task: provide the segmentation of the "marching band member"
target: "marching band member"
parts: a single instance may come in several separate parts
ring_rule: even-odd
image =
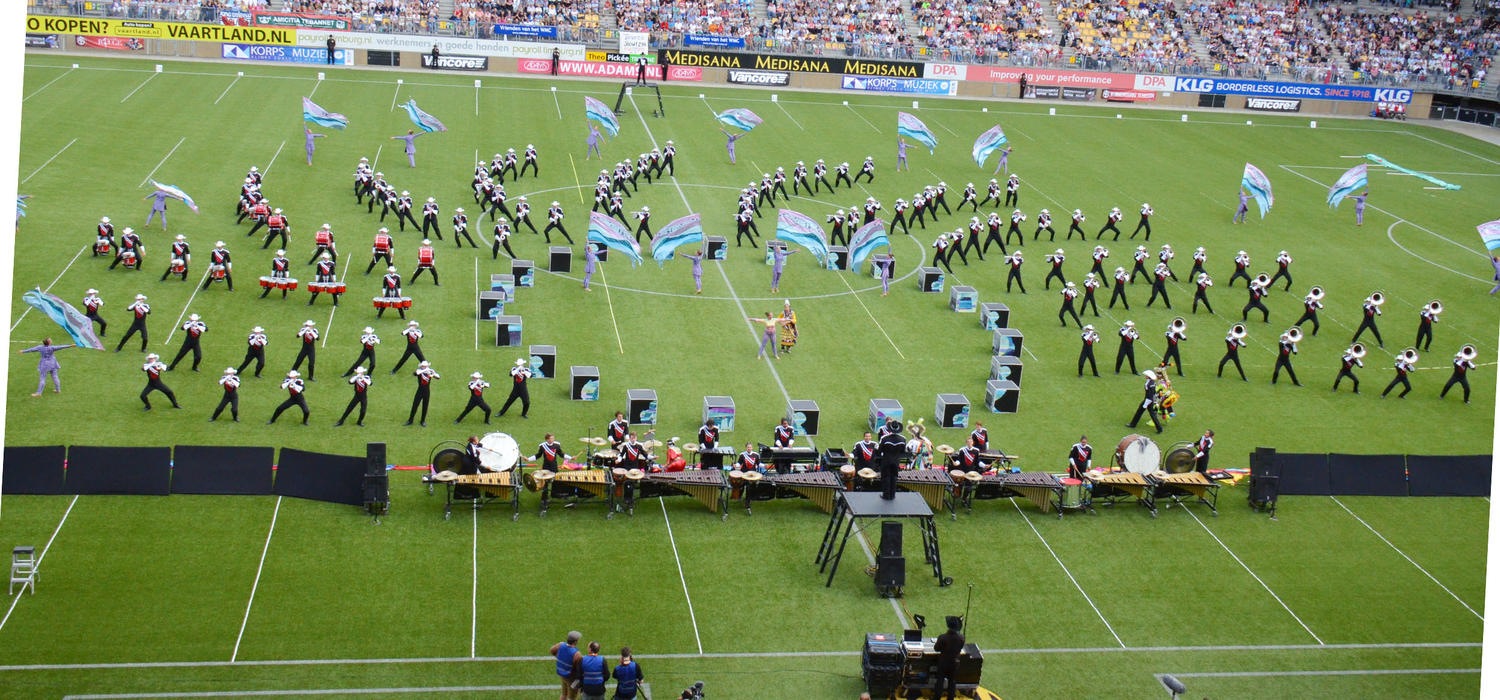
[[[1002,255],[1008,254],[1006,244],[1000,233],[1002,221],[998,213],[992,211],[988,214],[985,224],[987,232],[984,244],[981,248],[980,253],[986,252],[991,241],[995,242],[999,247]]]
[[[1213,281],[1206,272],[1198,272],[1196,279],[1196,289],[1193,301],[1193,307],[1192,312],[1195,313],[1200,302],[1205,306],[1210,314],[1214,313],[1210,303],[1206,295],[1207,289],[1213,286]]]
[[[281,240],[281,249],[288,246],[288,235],[290,228],[288,219],[279,207],[272,210],[271,214],[266,220],[268,232],[263,243],[262,249],[268,249],[273,239],[279,236]]]
[[[141,335],[141,349],[143,353],[146,349],[148,338],[146,323],[146,318],[151,312],[146,295],[137,294],[133,303],[126,309],[132,313],[132,323],[118,344],[115,352],[120,352],[126,342],[138,331]]]
[[[1152,232],[1149,220],[1149,217],[1155,212],[1148,203],[1142,203],[1140,210],[1140,219],[1137,227],[1130,237],[1132,239],[1144,228],[1146,234],[1144,239],[1148,241]]]
[[[931,265],[933,267],[940,265],[944,266],[950,275],[952,271],[949,261],[951,254],[949,251],[951,241],[949,233],[941,233],[935,240],[932,245],[934,249],[934,253]]]
[[[1056,249],[1053,254],[1044,256],[1046,261],[1053,266],[1044,280],[1044,289],[1050,289],[1050,280],[1055,277],[1058,281],[1066,286],[1067,282],[1062,271],[1062,266],[1066,259],[1066,257],[1063,249]]]
[[[518,258],[509,245],[508,240],[511,235],[511,225],[507,220],[501,219],[496,222],[493,231],[492,260],[497,260],[499,250],[503,247],[509,256],[513,259]]]
[[[1175,253],[1170,244],[1163,244],[1158,254],[1159,264],[1167,266],[1170,276],[1173,281],[1179,281],[1174,272],[1169,271],[1171,262],[1175,257]]]
[[[501,177],[506,172],[510,172],[514,178],[519,179],[520,175],[517,169],[517,163],[518,159],[514,148],[508,148],[504,157],[504,165],[501,171]],[[531,160],[527,164],[535,169],[535,149],[528,148]]]
[[[309,365],[308,380],[314,382],[315,366],[316,342],[319,337],[315,322],[307,319],[296,334],[301,342],[299,352],[291,368],[297,371],[305,358]]]
[[[876,213],[884,208],[882,204],[872,196],[868,198],[863,206],[864,213],[862,221],[862,224],[870,224],[876,217]]]
[[[329,224],[325,223],[315,234],[315,250],[313,255],[306,264],[311,265],[322,255],[326,253],[331,255],[334,260],[338,258],[333,233]]]
[[[423,336],[423,332],[420,328],[418,322],[414,320],[408,322],[408,327],[401,332],[406,341],[405,349],[401,357],[389,374],[394,375],[409,357],[415,357],[419,363],[425,362],[425,356],[420,346],[420,341]]]
[[[812,189],[807,180],[807,169],[803,161],[797,161],[792,174],[793,190],[794,195],[801,196],[800,189],[807,189],[811,192]]]
[[[1415,364],[1419,355],[1414,348],[1409,348],[1396,356],[1394,364],[1396,375],[1381,393],[1383,399],[1398,384],[1404,385],[1404,389],[1397,398],[1404,398],[1412,389],[1408,376],[1410,372],[1415,371]]]
[[[100,221],[96,228],[96,241],[92,253],[93,258],[103,255],[108,255],[116,246],[114,238],[114,228],[109,217],[105,216]]]
[[[644,471],[650,471],[650,456],[644,445],[637,441],[638,435],[634,432],[630,432],[624,442],[619,445],[618,450],[617,464],[621,467],[627,469],[638,469]]]
[[[336,266],[334,255],[324,252],[315,269],[314,281],[321,284],[337,283]],[[312,306],[321,290],[309,285],[311,295],[307,305]],[[333,306],[338,306],[341,293],[337,292],[330,292],[333,300]]]
[[[441,241],[441,232],[438,222],[439,208],[433,197],[428,197],[422,208],[423,220],[421,227],[420,233],[425,236],[430,235],[429,231]]]
[[[356,366],[353,371],[353,377],[349,378],[348,383],[354,388],[351,398],[343,413],[333,427],[342,426],[345,420],[355,407],[359,406],[359,414],[356,421],[357,426],[362,427],[368,404],[368,391],[373,381],[363,366]]]
[[[649,223],[650,215],[649,206],[643,206],[641,210],[632,215],[636,220],[640,222],[635,231],[635,239],[639,245],[641,233],[644,233],[649,244],[653,236]]]
[[[853,182],[858,182],[860,177],[866,177],[869,182],[873,183],[873,178],[875,169],[875,165],[872,156],[867,156],[862,165],[859,173],[854,176]]]
[[[519,196],[517,202],[515,213],[515,217],[512,222],[513,227],[518,230],[523,223],[534,235],[538,234],[529,217],[530,206],[525,196]]]
[[[1250,285],[1251,279],[1247,272],[1248,265],[1250,264],[1250,257],[1245,250],[1239,250],[1234,259],[1235,270],[1228,282],[1228,286],[1232,286],[1235,280],[1241,278],[1246,279],[1247,287]]]
[[[1117,267],[1115,271],[1114,276],[1116,283],[1113,290],[1109,304],[1109,308],[1113,309],[1117,299],[1121,302],[1125,310],[1129,310],[1128,300],[1125,295],[1125,291],[1132,278],[1123,267]]]
[[[1280,373],[1284,368],[1295,386],[1301,386],[1291,365],[1291,356],[1298,353],[1297,340],[1301,333],[1294,328],[1281,335],[1278,342],[1278,355],[1273,372],[1272,385],[1276,384]]]
[[[822,187],[826,187],[832,191],[836,188],[829,184],[826,178],[827,167],[823,159],[818,159],[815,163],[813,170],[814,184],[814,193],[816,194]]]
[[[463,241],[467,241],[473,249],[478,247],[468,232],[468,220],[463,208],[459,207],[454,209],[455,213],[453,220],[455,244],[455,248],[461,248]],[[519,205],[516,210],[520,213],[525,205],[523,196]],[[522,212],[523,220],[530,226],[529,218]],[[532,231],[536,232],[533,226]]]
[[[1179,376],[1183,376],[1179,344],[1186,339],[1185,331],[1186,323],[1179,318],[1172,321],[1165,333],[1166,347],[1160,363],[1163,374],[1171,363],[1175,363]]]
[[[403,190],[400,195],[395,204],[395,209],[398,219],[398,225],[400,230],[404,232],[404,227],[407,222],[411,223],[415,229],[419,227],[411,212],[413,204],[409,191]]]
[[[777,426],[773,429],[772,446],[778,448],[792,447],[794,440],[794,431],[788,419],[783,417]],[[786,474],[790,472],[790,460],[777,459],[772,462],[778,474]]]
[[[285,279],[289,278],[289,261],[285,256],[285,251],[278,248],[272,260],[272,267],[270,277],[273,279]],[[264,285],[263,291],[259,298],[265,298],[269,293],[273,287],[269,285]],[[282,294],[284,300],[289,289],[283,288]]]
[[[675,177],[675,168],[674,161],[676,150],[675,146],[672,140],[667,140],[663,148],[661,165],[659,166],[657,171],[659,176],[662,169],[667,169],[670,176]]]
[[[1101,315],[1095,297],[1095,293],[1101,283],[1100,279],[1095,273],[1091,272],[1086,275],[1083,287],[1084,291],[1083,296],[1083,300],[1080,305],[1080,310],[1087,311],[1091,305],[1097,318]]]
[[[574,243],[563,225],[564,211],[559,202],[554,200],[549,208],[547,212],[549,222],[542,232],[548,244],[550,245],[550,231],[555,230],[560,232],[570,245]]]
[[[889,501],[894,500],[901,458],[907,454],[907,443],[902,434],[902,427],[900,421],[892,419],[887,421],[883,434],[879,439],[881,490],[881,499]]]
[[[439,286],[438,275],[435,266],[435,256],[433,248],[429,239],[423,239],[418,249],[417,254],[418,259],[416,269],[411,278],[414,283],[423,271],[428,271],[434,279],[434,286]]]
[[[906,235],[911,235],[905,213],[909,207],[907,201],[899,197],[894,201],[893,208],[893,215],[890,229],[893,233],[895,228],[898,224]]]
[[[265,364],[265,347],[268,340],[263,328],[255,325],[247,337],[247,350],[242,364],[238,367],[237,372],[243,372],[253,359],[256,363],[254,377],[259,378]]]
[[[100,308],[104,305],[104,301],[98,295],[98,290],[91,288],[87,290],[82,302],[85,308],[85,316],[95,323],[99,325],[98,337],[103,338],[108,324],[102,318],[98,313]]]
[[[964,241],[965,235],[961,227],[948,235],[951,242],[948,248],[947,256],[950,263],[953,256],[958,255],[965,266],[968,266],[967,255],[964,251]]]
[[[1018,208],[1011,213],[1009,227],[1005,235],[1003,243],[1009,243],[1012,233],[1016,238],[1018,246],[1024,245],[1024,237],[1020,229],[1019,224],[1025,221],[1027,217]]]
[[[420,425],[424,427],[430,399],[430,383],[442,377],[432,368],[429,362],[423,360],[418,363],[417,369],[413,373],[418,381],[408,419],[403,426],[410,426],[417,415],[418,406],[421,408]]]
[[[976,212],[979,205],[987,205],[993,201],[997,207],[1002,206],[1002,200],[1000,196],[1001,187],[997,179],[993,178],[989,182],[987,188],[987,197],[974,207]]]
[[[1206,272],[1204,265],[1206,261],[1206,250],[1203,246],[1198,246],[1192,256],[1193,261],[1193,266],[1189,273],[1189,279],[1196,279],[1197,275]]]
[[[1082,325],[1078,315],[1074,307],[1074,299],[1080,294],[1073,282],[1066,282],[1061,291],[1062,301],[1062,305],[1058,314],[1061,326],[1066,327],[1065,315],[1071,315],[1075,321],[1075,325],[1081,329]]]
[[[1051,216],[1048,209],[1044,208],[1038,214],[1036,231],[1034,233],[1034,241],[1038,240],[1041,232],[1045,229],[1049,234],[1049,242],[1055,241],[1055,231],[1052,227],[1051,222]]]
[[[1205,473],[1208,469],[1211,450],[1214,444],[1214,431],[1210,429],[1205,432],[1194,444],[1195,450],[1195,470],[1200,473]]]
[[[923,230],[926,230],[925,219],[928,201],[925,191],[916,193],[912,196],[911,203],[912,213],[907,222],[914,222],[921,226]]]
[[[738,454],[733,468],[745,472],[753,471],[762,473],[766,472],[764,466],[760,464],[760,457],[758,452],[754,450],[754,444],[747,442],[743,451]]]
[[[1131,285],[1136,279],[1149,278],[1150,276],[1143,264],[1150,258],[1150,254],[1146,251],[1146,246],[1137,246],[1133,256],[1134,265],[1131,271]]]
[[[179,275],[182,281],[186,281],[188,273],[188,265],[190,261],[190,247],[184,235],[178,233],[170,249],[169,266],[165,269],[159,281],[164,281],[170,275]]]
[[[787,179],[787,175],[782,167],[777,167],[773,177],[773,183],[772,198],[773,202],[778,192],[783,201],[791,199],[785,189],[785,183]]]
[[[1218,364],[1218,377],[1222,378],[1223,369],[1226,363],[1233,361],[1243,381],[1248,381],[1244,373],[1238,354],[1239,349],[1248,346],[1244,339],[1248,335],[1242,325],[1234,325],[1225,336],[1226,352]]]
[[[622,412],[616,411],[613,419],[607,426],[606,434],[612,446],[617,449],[620,444],[624,442],[628,435],[630,434],[629,425]]]
[[[1324,295],[1322,288],[1315,285],[1304,299],[1305,312],[1294,325],[1294,327],[1300,327],[1305,322],[1311,320],[1314,325],[1312,335],[1317,336],[1319,328],[1319,322],[1317,313],[1319,309],[1323,308],[1321,301]]]
[[[506,204],[507,194],[503,184],[496,184],[491,189],[489,196],[489,209],[488,213],[491,217],[493,223],[497,218],[497,214],[503,215],[508,219],[512,218],[512,214]],[[481,209],[481,216],[485,213]]]
[[[181,408],[175,398],[175,394],[163,382],[161,378],[162,372],[166,371],[166,366],[159,361],[159,356],[153,352],[146,356],[142,369],[147,377],[147,384],[140,394],[140,398],[148,411],[152,409],[149,399],[149,394],[154,391],[158,391],[164,394],[169,400],[174,408]]]
[[[222,269],[228,291],[233,292],[232,275],[232,265],[231,256],[223,241],[216,241],[215,246],[210,252],[209,267],[210,274],[206,277],[201,289],[207,289],[215,280],[215,269]]]
[[[207,331],[206,324],[202,322],[198,314],[194,313],[189,315],[188,320],[182,327],[185,332],[184,340],[175,358],[167,367],[168,371],[173,371],[178,363],[191,351],[193,355],[192,371],[197,372],[202,357],[201,342],[201,335]]]
[[[1071,447],[1068,459],[1068,476],[1075,479],[1083,479],[1092,466],[1092,453],[1093,449],[1086,436],[1080,436],[1080,440]]]
[[[1439,321],[1439,316],[1443,307],[1439,301],[1433,301],[1421,308],[1419,326],[1417,337],[1414,347],[1424,352],[1429,350],[1433,337],[1432,328],[1433,324]],[[1425,337],[1427,345],[1423,346],[1422,342]]]
[[[1132,375],[1137,373],[1134,350],[1134,343],[1139,337],[1139,333],[1135,328],[1134,321],[1126,320],[1119,332],[1120,342],[1117,354],[1115,369],[1115,374],[1119,374],[1121,367],[1125,360],[1129,359]]]
[[[1019,193],[1020,179],[1018,174],[1011,173],[1008,178],[1006,185],[1006,195],[1004,204],[1001,206],[1019,206]]]
[[[1263,273],[1250,283],[1248,289],[1248,300],[1242,311],[1242,320],[1247,321],[1249,312],[1253,309],[1260,309],[1263,314],[1263,322],[1269,323],[1269,311],[1262,300],[1268,293],[1268,282],[1264,281],[1265,276]]]
[[[611,196],[608,206],[608,215],[612,218],[618,219],[622,224],[628,228],[629,222],[623,211],[623,198],[619,191]]]
[[[829,243],[832,245],[847,245],[848,242],[844,230],[846,218],[845,210],[839,209],[834,214],[826,216],[826,223],[831,223],[831,228],[829,236]]]
[[[961,212],[962,207],[967,204],[972,206],[974,213],[977,213],[979,203],[977,197],[977,191],[974,186],[974,182],[968,182],[962,194],[961,203],[955,208]]]
[[[1117,241],[1122,232],[1117,226],[1118,222],[1124,217],[1118,207],[1112,207],[1107,216],[1106,223],[1100,230],[1096,236],[1096,240],[1099,240],[1106,231],[1113,231],[1115,235],[1112,240]]]
[[[1467,405],[1470,401],[1470,388],[1467,378],[1467,372],[1477,367],[1473,360],[1478,355],[1472,345],[1466,345],[1454,356],[1452,374],[1440,393],[1440,399],[1446,397],[1446,393],[1456,384],[1461,384],[1464,391],[1464,401]]]
[[[288,372],[285,379],[281,383],[281,388],[288,392],[288,398],[281,403],[274,411],[272,417],[267,421],[267,425],[274,424],[281,414],[287,409],[295,405],[300,408],[303,414],[303,420],[302,425],[307,425],[310,412],[304,395],[305,385],[298,371],[294,369]]]
[[[1352,371],[1355,366],[1363,367],[1362,357],[1366,353],[1362,345],[1355,343],[1341,355],[1341,361],[1342,365],[1336,377],[1332,390],[1336,392],[1339,385],[1343,378],[1348,377],[1353,383],[1353,393],[1359,394],[1359,380]]]
[[[1086,234],[1080,226],[1087,218],[1082,214],[1081,209],[1076,209],[1072,211],[1070,227],[1064,240],[1071,240],[1072,234],[1076,231],[1079,235],[1081,240],[1086,240]]]
[[[253,237],[260,228],[267,225],[271,210],[269,200],[256,193],[253,198],[254,202],[246,212],[241,214],[238,223],[244,219],[247,213],[255,225],[247,232],[246,237]],[[372,203],[374,200],[372,195]]]
[[[967,236],[963,244],[960,245],[960,250],[968,252],[974,252],[980,261],[984,261],[983,252],[980,245],[980,232],[984,229],[984,225],[977,216],[973,216],[967,228]],[[964,258],[966,261],[966,253]]]
[[[393,259],[394,249],[393,240],[387,228],[381,227],[374,237],[372,247],[372,259],[364,274],[368,275],[379,261],[384,261],[388,267],[393,265]],[[460,216],[462,213],[462,207],[455,210]]]
[[[1281,250],[1276,257],[1276,261],[1278,265],[1278,270],[1272,277],[1267,287],[1274,286],[1275,282],[1279,279],[1285,278],[1286,284],[1283,291],[1289,290],[1292,283],[1292,277],[1289,272],[1289,266],[1293,261],[1292,257],[1285,250]]]
[[[1158,296],[1162,299],[1167,309],[1172,309],[1165,285],[1166,280],[1170,278],[1171,272],[1169,268],[1163,263],[1158,263],[1154,270],[1151,293],[1146,306],[1150,308]]]
[[[1104,280],[1106,274],[1103,268],[1103,261],[1109,257],[1109,250],[1105,247],[1100,245],[1096,245],[1091,254],[1092,265],[1090,269],[1090,273],[1096,275],[1106,288],[1109,286]]]
[[[975,427],[971,432],[969,438],[973,440],[976,447],[982,451],[987,450],[989,443],[989,438],[987,430],[982,423],[975,421]]]
[[[1083,326],[1081,336],[1082,344],[1078,362],[1078,376],[1082,377],[1085,360],[1090,364],[1094,376],[1099,377],[1093,347],[1100,339],[1092,324]]]
[[[373,372],[376,366],[375,347],[380,343],[380,339],[372,327],[367,326],[363,330],[360,337],[361,351],[359,355],[342,377],[347,377],[354,373],[364,362],[368,361],[367,371]]]
[[[856,469],[873,468],[874,462],[878,452],[878,445],[871,437],[871,433],[867,431],[863,433],[862,439],[854,444],[851,450],[853,465]]]
[[[850,167],[848,162],[841,162],[835,169],[835,175],[834,186],[837,187],[841,182],[853,189],[853,183],[849,176],[848,172]]]
[[[400,298],[402,295],[402,281],[396,267],[390,265],[382,279],[382,297],[387,298]],[[405,320],[404,308],[397,307],[397,311],[401,318]],[[386,308],[382,307],[377,310],[377,318],[381,318]]]
[[[496,417],[503,417],[507,410],[518,399],[522,402],[521,418],[526,418],[529,411],[530,399],[527,384],[533,373],[525,358],[518,358],[509,373],[512,379],[512,388],[507,400],[498,413]]]
[[[936,220],[936,209],[939,204],[944,208],[945,214],[951,215],[952,211],[948,207],[945,196],[947,189],[946,182],[940,181],[933,191],[933,195],[929,199],[929,209],[933,219]]]
[[[1144,413],[1149,416],[1158,434],[1163,431],[1156,404],[1157,396],[1157,374],[1152,370],[1146,370],[1143,374],[1146,378],[1144,389],[1144,399],[1140,402],[1130,424],[1125,427],[1135,429],[1141,417]]]
[[[209,422],[215,422],[226,406],[230,408],[233,422],[238,422],[238,408],[239,400],[238,388],[241,381],[237,375],[237,370],[233,367],[227,367],[218,381],[223,391],[223,396],[211,416]]]
[[[563,446],[557,441],[553,433],[545,433],[543,441],[539,444],[533,459],[538,461],[538,468],[556,472],[560,462],[568,458],[564,451]]]
[[[1384,301],[1384,295],[1380,292],[1375,292],[1362,303],[1363,319],[1350,343],[1356,342],[1365,330],[1369,329],[1376,338],[1379,345],[1383,348],[1383,341],[1374,319],[1382,313],[1380,308]]]
[[[357,203],[363,203],[362,198],[368,191],[369,184],[373,181],[373,178],[367,158],[362,157],[357,166],[354,176],[353,193],[355,194]]]
[[[950,467],[966,471],[977,471],[980,467],[980,450],[975,446],[972,438],[966,438],[965,443],[950,456]]]
[[[126,227],[122,233],[117,247],[115,256],[108,269],[112,270],[125,261],[127,269],[132,267],[139,270],[143,261],[144,251],[144,246],[139,237],[130,227]]]

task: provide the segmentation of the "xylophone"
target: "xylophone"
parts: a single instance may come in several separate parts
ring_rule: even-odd
[[[980,500],[1021,497],[1037,505],[1043,513],[1049,513],[1059,506],[1064,488],[1050,473],[1036,472],[980,474],[970,471],[966,477],[967,486],[962,499],[968,512],[972,512],[972,503],[976,498]]]
[[[1090,473],[1084,479],[1091,484],[1094,499],[1103,501],[1105,505],[1112,506],[1120,500],[1132,498],[1149,510],[1153,519],[1158,514],[1154,502],[1154,486],[1143,474],[1132,472],[1106,473]]]
[[[611,518],[615,509],[613,482],[609,470],[591,470],[560,471],[554,474],[545,470],[538,470],[527,475],[527,488],[541,493],[541,516],[545,517],[553,497],[568,499],[567,507],[572,507],[583,499],[596,498],[603,499],[607,506],[606,518]]]
[[[295,291],[299,283],[296,278],[284,277],[260,276],[259,283],[261,287],[271,290],[290,291]]]
[[[1148,477],[1155,485],[1154,498],[1169,497],[1175,504],[1186,505],[1181,497],[1196,498],[1199,503],[1209,506],[1214,516],[1218,515],[1216,505],[1220,484],[1208,478],[1202,473],[1195,471],[1180,473],[1159,472]]]
[[[486,501],[498,498],[508,498],[513,509],[512,521],[519,518],[519,485],[513,480],[511,472],[487,472],[476,474],[460,474],[450,471],[441,471],[422,477],[425,483],[443,483],[447,488],[447,501],[445,507],[445,519],[450,517],[456,489],[460,500],[473,500],[476,508],[481,505],[478,495],[483,494]],[[474,495],[469,497],[464,496],[465,490]]]
[[[798,497],[807,499],[827,513],[832,513],[835,503],[836,493],[845,490],[845,485],[838,475],[829,471],[813,471],[798,474],[776,475],[768,475],[764,482],[765,486],[758,491],[754,485],[747,486],[744,497],[746,510],[750,514],[750,501],[755,500],[768,500],[772,498],[789,498]]]
[[[646,475],[641,485],[641,497],[661,497],[674,492],[681,492],[691,496],[708,507],[710,511],[721,515],[721,520],[727,518],[729,485],[723,472],[718,470],[694,470],[690,471],[655,473]]]
[[[955,484],[947,470],[941,469],[920,469],[898,471],[897,482],[898,487],[917,493],[922,496],[924,501],[936,512],[946,508],[952,518],[956,520],[956,509],[953,497]]]

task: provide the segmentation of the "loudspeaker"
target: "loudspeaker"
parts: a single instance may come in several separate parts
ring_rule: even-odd
[[[1257,511],[1268,512],[1274,520],[1276,507],[1279,494],[1279,485],[1280,471],[1277,465],[1275,448],[1258,448],[1251,455],[1250,464],[1251,472],[1248,499],[1250,506]]]
[[[883,521],[882,525],[879,552],[880,557],[900,557],[903,553],[902,535],[903,533],[901,521]]]
[[[1261,476],[1279,476],[1279,471],[1276,466],[1276,448],[1257,447],[1252,454],[1250,461],[1252,475]]]
[[[880,556],[877,560],[877,567],[875,582],[877,589],[895,589],[904,588],[905,578],[905,561],[903,556]]]
[[[386,513],[389,505],[389,492],[388,475],[386,469],[386,443],[367,443],[366,470],[363,482],[362,497],[367,511],[373,514]]]

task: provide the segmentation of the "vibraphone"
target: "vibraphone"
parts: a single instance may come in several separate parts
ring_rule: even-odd
[[[551,477],[538,481],[535,477],[536,472],[528,473],[526,485],[529,490],[540,491],[541,497],[540,515],[546,517],[552,498],[562,498],[568,501],[567,506],[575,505],[583,500],[594,498],[602,499],[607,508],[606,517],[611,519],[615,509],[613,481],[609,470],[589,469],[558,472]]]
[[[722,470],[691,470],[693,471],[671,472],[647,474],[640,483],[640,498],[659,497],[678,492],[687,494],[707,506],[711,512],[721,514],[721,520],[727,519],[728,511],[729,485]]]
[[[512,521],[519,518],[519,485],[515,480],[511,471],[497,472],[485,472],[477,474],[458,474],[448,471],[425,475],[422,480],[427,484],[442,483],[447,487],[447,498],[445,506],[445,520],[451,516],[451,509],[455,500],[472,500],[476,509],[481,506],[481,495],[486,502],[498,498],[508,498],[513,510]]]
[[[935,511],[948,510],[952,519],[956,520],[956,506],[954,497],[955,483],[947,471],[943,469],[921,469],[898,471],[897,482],[898,487],[917,493],[922,496],[925,502]]]
[[[1158,499],[1164,497],[1170,498],[1172,502],[1184,506],[1193,501],[1183,502],[1182,497],[1196,498],[1197,502],[1208,506],[1217,517],[1217,498],[1220,485],[1199,472],[1192,471],[1183,473],[1167,474],[1159,473],[1151,476],[1150,480],[1155,483],[1154,498]]]
[[[284,277],[260,276],[259,281],[260,286],[269,290],[294,291],[298,288],[298,281],[296,278]]]
[[[1016,473],[982,474],[977,481],[969,480],[963,492],[963,499],[967,512],[972,512],[972,504],[974,499],[985,500],[1019,497],[1024,498],[1037,505],[1042,513],[1050,513],[1057,509],[1059,519],[1061,515],[1060,507],[1064,487],[1050,474],[1042,472],[1022,472]]]
[[[1105,505],[1112,506],[1118,501],[1132,498],[1148,509],[1153,518],[1158,515],[1154,502],[1154,487],[1151,481],[1141,474],[1132,472],[1087,475],[1086,481],[1091,484],[1093,497],[1096,501],[1102,501]]]
[[[800,474],[768,475],[760,482],[747,482],[742,488],[742,496],[747,514],[751,514],[751,502],[757,500],[769,500],[777,498],[806,498],[827,513],[832,513],[835,503],[836,494],[846,488],[836,472],[824,471],[812,471]]]

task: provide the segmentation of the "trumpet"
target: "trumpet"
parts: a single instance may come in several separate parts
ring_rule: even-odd
[[[1282,334],[1282,339],[1294,344],[1299,343],[1303,338],[1303,334],[1300,330],[1300,328],[1294,327]]]
[[[1435,318],[1443,312],[1443,306],[1441,302],[1437,300],[1433,300],[1426,305],[1426,308],[1431,316]]]
[[[1361,343],[1356,342],[1349,347],[1348,354],[1355,359],[1360,359],[1364,357],[1367,351]]]
[[[1398,354],[1399,358],[1408,364],[1415,365],[1419,358],[1419,353],[1413,348],[1407,348]]]
[[[1048,254],[1044,256],[1045,262],[1050,263],[1058,262],[1061,256],[1054,254]]]
[[[1244,325],[1240,324],[1234,324],[1230,330],[1230,336],[1235,339],[1244,339],[1248,334]]]
[[[1319,286],[1314,285],[1310,290],[1307,296],[1314,301],[1320,301],[1325,295],[1324,290]]]
[[[1366,298],[1369,303],[1377,307],[1383,305],[1385,302],[1385,297],[1383,293],[1384,292],[1376,291]]]
[[[1211,277],[1206,273],[1200,272],[1197,281],[1205,287],[1212,287],[1214,283]]]
[[[1458,354],[1460,358],[1471,361],[1477,357],[1477,350],[1471,345],[1465,344],[1460,350]]]
[[[1187,324],[1184,318],[1178,317],[1173,320],[1169,325],[1169,330],[1185,337],[1185,332]]]

